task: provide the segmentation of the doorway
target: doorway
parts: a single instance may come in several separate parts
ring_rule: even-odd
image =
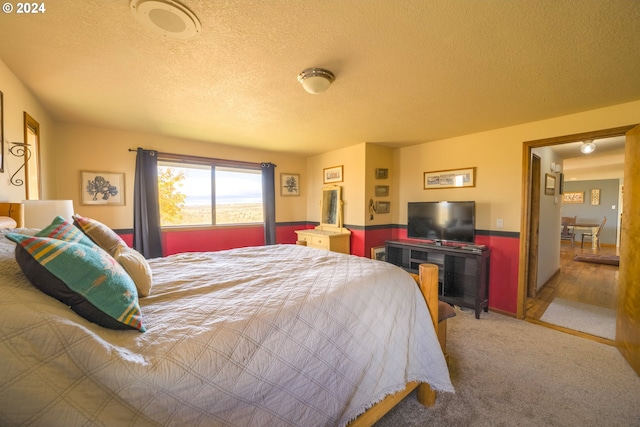
[[[602,271],[598,273],[594,270],[594,266],[573,261],[575,248],[568,241],[569,247],[561,244],[559,257],[561,265],[556,273],[550,277],[544,286],[539,287],[536,276],[537,270],[538,247],[541,243],[540,234],[544,232],[539,229],[541,223],[539,206],[541,174],[540,160],[532,151],[537,148],[559,146],[589,139],[594,140],[618,136],[622,136],[635,126],[624,127],[542,140],[525,142],[523,165],[525,169],[525,196],[525,207],[523,211],[523,220],[526,225],[522,227],[525,234],[521,242],[521,251],[524,255],[521,261],[521,269],[524,273],[520,280],[518,296],[518,317],[537,322],[548,307],[555,294],[561,295],[566,292],[573,293],[572,298],[582,298],[574,292],[589,292],[579,288],[580,282],[585,283],[580,278],[597,276],[603,283],[601,288],[608,288],[609,295],[602,297],[610,299],[604,303],[612,306],[614,334],[612,338],[603,340],[611,345],[615,339],[615,311],[617,284],[617,271],[610,273],[617,268],[610,266],[602,267]],[[566,332],[583,335],[583,333],[567,330]],[[556,215],[559,226],[560,215]],[[578,242],[578,249],[582,250]]]

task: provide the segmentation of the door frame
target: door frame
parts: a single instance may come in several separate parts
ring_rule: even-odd
[[[529,253],[533,253],[537,256],[528,257],[528,272],[526,288],[526,298],[535,298],[537,295],[537,277],[539,242],[540,195],[541,158],[532,152],[530,157],[531,161],[529,174],[530,178],[529,182],[530,188],[529,196],[531,209],[530,208],[529,239]]]
[[[522,182],[521,205],[522,205],[520,231],[521,229],[520,248],[519,273],[517,295],[517,308],[516,317],[523,320],[526,313],[527,285],[529,278],[529,261],[532,235],[531,230],[533,226],[537,228],[540,224],[533,224],[531,192],[531,182],[532,176],[531,163],[532,149],[534,148],[558,145],[590,139],[598,139],[619,136],[625,136],[626,132],[634,128],[637,124],[575,134],[523,142],[522,172]],[[537,253],[532,255],[537,257]]]

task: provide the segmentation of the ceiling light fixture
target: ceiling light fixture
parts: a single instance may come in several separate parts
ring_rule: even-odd
[[[130,9],[135,18],[146,28],[167,38],[183,40],[189,39],[201,33],[201,25],[196,15],[184,6],[172,0],[130,0]]]
[[[580,151],[584,154],[589,154],[593,152],[596,148],[596,146],[593,142],[592,140],[585,140],[587,141],[583,141],[581,146],[580,147]]]
[[[334,74],[328,70],[320,68],[310,68],[302,71],[298,76],[298,80],[306,91],[312,94],[317,94],[326,91],[335,79]]]

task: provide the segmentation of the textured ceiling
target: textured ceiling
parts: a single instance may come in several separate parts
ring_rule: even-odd
[[[200,36],[186,41],[166,39],[144,28],[131,14],[128,0],[57,0],[46,2],[46,13],[35,15],[1,14],[0,19],[0,58],[24,82],[56,120],[169,135],[203,141],[304,154],[313,154],[364,142],[403,146],[563,115],[640,99],[640,0],[585,1],[581,0],[487,0],[465,1],[441,0],[261,0],[183,0],[203,24]],[[305,92],[296,80],[298,72],[311,66],[331,69],[337,78],[327,92],[315,96]]]

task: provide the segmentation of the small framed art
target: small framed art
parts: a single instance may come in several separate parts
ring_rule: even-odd
[[[546,173],[548,174],[545,174],[545,195],[555,195],[555,191],[556,179],[555,175],[550,174]]]
[[[584,192],[564,192],[562,196],[562,202],[565,203],[576,204],[580,204],[584,203]]]
[[[459,187],[475,187],[475,173],[476,167],[462,169],[446,170],[428,172],[424,172],[424,189],[456,188]]]
[[[280,173],[280,180],[281,196],[300,196],[300,175],[291,173]]]
[[[376,202],[376,213],[380,214],[389,213],[390,211],[390,202],[388,201],[380,201]]]
[[[600,205],[600,189],[591,189],[591,205]]]
[[[376,185],[375,188],[375,196],[378,197],[388,197],[389,195],[389,186]]]
[[[81,204],[86,205],[125,205],[125,173],[80,171],[80,180]]]
[[[382,261],[385,261],[386,256],[385,247],[386,246],[379,246],[377,247],[372,247],[371,250],[371,259]]]
[[[376,180],[377,179],[387,179],[388,177],[388,169],[386,168],[376,168],[375,173]]]
[[[343,165],[323,169],[323,181],[325,184],[339,182],[343,181]]]

